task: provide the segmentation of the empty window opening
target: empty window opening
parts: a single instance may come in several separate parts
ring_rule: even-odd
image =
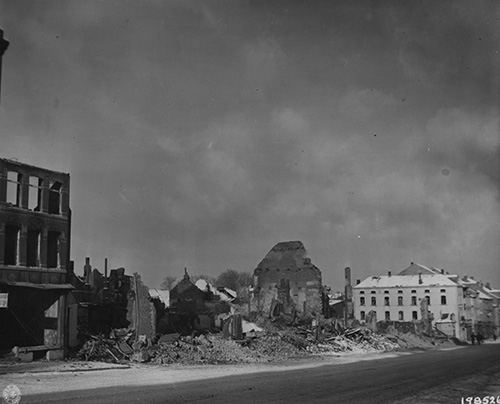
[[[371,297],[371,304],[372,306],[376,306],[376,297]]]
[[[412,296],[411,299],[411,305],[415,306],[416,304],[417,306],[417,298],[416,296]]]
[[[425,296],[426,301],[427,299],[427,304],[430,305],[431,303],[430,296]]]
[[[445,289],[441,289],[440,291],[441,293],[445,293],[447,291]]]
[[[52,183],[49,189],[49,200],[48,213],[53,214],[60,214],[61,210],[60,208],[61,202],[61,189],[62,185],[60,182],[54,181],[56,182]]]
[[[387,290],[383,292],[386,294],[389,294],[389,291]]]
[[[430,290],[427,289],[423,292],[426,293],[430,293]]]
[[[4,256],[4,263],[7,265],[17,265],[19,257],[19,239],[20,231],[19,227],[7,225],[5,228],[5,233]]]
[[[40,232],[36,230],[28,230],[27,239],[27,267],[34,267],[39,266],[40,248]]]
[[[20,206],[20,201],[21,181],[22,175],[16,172],[10,171],[7,174],[7,195],[6,202],[10,203],[16,206]]]
[[[417,320],[418,316],[418,315],[417,311],[412,311],[412,318],[413,320]]]
[[[403,311],[399,311],[398,314],[398,319],[399,321],[403,321],[404,319],[404,315]]]
[[[389,306],[390,304],[389,297],[385,297],[384,300],[384,304],[385,306]]]
[[[398,290],[398,294],[402,294],[404,292],[402,290]]]
[[[391,312],[387,311],[385,313],[385,319],[386,321],[390,321],[390,313]]]
[[[51,268],[55,268],[59,267],[59,232],[50,231],[48,232],[47,247],[47,267]]]
[[[360,305],[363,306],[365,305],[365,297],[360,297]]]
[[[35,176],[29,176],[28,199],[28,209],[35,211],[40,211],[41,201],[41,188],[42,180]]]
[[[365,311],[361,311],[360,314],[360,319],[361,321],[365,321]]]
[[[411,293],[416,293],[416,290],[411,290]]]
[[[447,303],[447,299],[445,295],[442,295],[441,298],[441,303],[442,305],[446,305]]]
[[[403,298],[402,296],[398,296],[398,305],[401,306],[403,305]]]

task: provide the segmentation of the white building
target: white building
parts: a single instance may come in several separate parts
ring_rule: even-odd
[[[370,277],[353,287],[354,317],[363,323],[369,311],[375,311],[377,320],[396,321],[401,321],[405,322],[422,319],[420,308],[422,299],[428,299],[428,311],[432,312],[433,320],[432,324],[449,335],[460,337],[462,333],[460,327],[460,311],[463,307],[463,287],[453,280],[454,276],[445,274],[433,269],[419,274],[392,275],[389,271],[388,275]]]

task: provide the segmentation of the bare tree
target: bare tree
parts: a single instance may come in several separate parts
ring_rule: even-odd
[[[238,272],[232,269],[228,269],[223,272],[217,277],[216,282],[216,287],[226,287],[237,291],[252,284],[252,278],[251,274],[244,272]]]
[[[160,288],[169,290],[173,287],[176,282],[176,278],[172,276],[169,275],[165,277],[160,285]]]

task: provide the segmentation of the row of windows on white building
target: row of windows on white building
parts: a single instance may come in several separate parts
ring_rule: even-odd
[[[399,311],[398,314],[398,321],[404,321],[404,315],[403,311]],[[360,319],[361,321],[365,321],[366,319],[366,315],[365,311],[360,311]],[[385,319],[386,321],[390,321],[391,320],[391,316],[389,311],[385,311]],[[412,320],[417,320],[418,318],[418,312],[416,311],[412,311]]]
[[[410,300],[409,304],[415,306],[417,305],[417,295],[413,296],[410,296]],[[404,300],[403,296],[397,296],[397,306],[404,306]],[[441,305],[447,305],[447,300],[446,295],[440,295],[440,301]],[[372,307],[377,305],[377,300],[376,296],[371,296],[370,302]],[[390,297],[385,295],[384,300],[384,306],[390,306]],[[366,300],[365,296],[360,296],[360,306],[366,306]],[[423,298],[427,299],[428,305],[431,305],[431,300],[429,295],[427,295]],[[445,293],[445,289],[441,289],[441,293]],[[428,289],[423,293],[431,293]],[[412,290],[412,293],[416,293],[416,290]],[[364,294],[364,291],[361,291],[360,294]],[[398,293],[402,293],[402,291],[398,291]],[[375,291],[370,292],[375,294]],[[387,290],[385,293],[389,293]]]

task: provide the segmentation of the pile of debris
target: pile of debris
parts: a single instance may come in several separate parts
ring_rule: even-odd
[[[271,322],[264,320],[266,329],[272,330],[272,334],[279,336],[280,344],[287,343],[294,347],[294,352],[289,352],[289,357],[296,356],[300,356],[309,353],[315,354],[331,352],[364,352],[387,351],[398,350],[400,346],[395,339],[388,336],[373,333],[370,329],[363,327],[345,329],[336,322],[324,322],[319,329],[302,324],[296,325],[288,325],[276,320]]]
[[[360,353],[365,352],[388,351],[396,350],[400,348],[396,341],[386,336],[373,333],[372,331],[366,328],[346,329],[342,334],[325,338],[324,341],[316,345],[312,350],[314,353],[315,349],[321,352],[343,352],[347,351]]]
[[[376,333],[365,327],[360,327],[344,329],[338,322],[325,320],[320,323],[292,322],[282,318],[260,318],[257,324],[244,321],[245,332],[235,339],[225,333],[182,336],[178,333],[166,334],[153,341],[147,341],[144,336],[136,336],[134,332],[123,329],[114,331],[109,337],[97,336],[90,336],[78,353],[78,358],[87,361],[124,362],[131,361],[146,362],[150,361],[154,364],[214,364],[276,362],[307,356],[343,352],[352,352],[356,353],[389,351],[416,348],[428,348],[438,344],[452,342],[415,334],[398,331],[392,327],[387,327],[382,334]]]
[[[140,361],[141,354],[147,344],[146,338],[140,337],[136,340],[134,331],[130,331],[126,329],[118,329],[112,331],[109,337],[90,335],[76,355],[77,359],[88,361],[97,361],[117,363],[123,363],[132,360],[136,360]]]
[[[384,331],[384,335],[385,337],[394,341],[403,349],[424,349],[431,348],[435,346],[452,346],[457,344],[446,335],[435,330],[431,336],[425,333],[421,333],[417,334],[412,332],[405,332],[397,329],[393,326],[389,326]]]
[[[189,336],[181,337],[177,333],[178,338],[175,339],[171,338],[160,339],[156,345],[151,346],[148,350],[152,363],[157,364],[169,364],[173,363],[182,364],[218,364],[241,363],[252,363],[266,361],[268,358],[264,355],[254,352],[242,344],[230,339],[224,339],[220,334],[213,334],[201,335],[194,337]]]

